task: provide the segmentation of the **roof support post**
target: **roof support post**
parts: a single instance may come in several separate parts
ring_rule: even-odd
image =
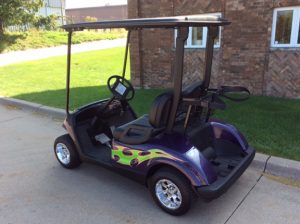
[[[218,36],[219,28],[218,26],[209,26],[208,29],[208,36],[206,46],[205,61],[204,80],[202,85],[202,89],[203,93],[207,92],[208,89],[210,84],[211,74],[212,65],[214,46],[214,41],[217,36]]]
[[[172,106],[169,118],[168,120],[167,131],[169,133],[172,131],[176,116],[177,110],[181,96],[182,88],[183,67],[184,63],[184,49],[185,41],[187,40],[189,32],[189,27],[178,27],[177,33],[176,44],[176,50],[175,61],[173,78],[174,80],[174,94],[173,99]]]
[[[128,57],[129,47],[130,42],[130,38],[131,30],[126,31],[128,32],[127,35],[127,39],[125,52],[124,61],[123,68],[122,77],[125,78],[126,69]]]
[[[66,88],[66,111],[67,117],[69,114],[69,109],[70,93],[70,80],[71,64],[71,53],[72,37],[72,31],[69,31],[68,34],[68,43],[67,60],[67,71]]]

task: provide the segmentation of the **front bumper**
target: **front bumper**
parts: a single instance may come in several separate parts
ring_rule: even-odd
[[[196,188],[196,191],[198,195],[199,196],[206,199],[213,199],[217,198],[227,191],[232,184],[240,177],[249,166],[254,158],[255,154],[255,149],[251,147],[249,147],[247,151],[247,155],[240,163],[229,175],[224,178],[221,178],[216,181],[210,185]]]

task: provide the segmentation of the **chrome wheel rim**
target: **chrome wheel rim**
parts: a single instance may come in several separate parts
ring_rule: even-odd
[[[56,146],[56,154],[58,159],[62,164],[67,165],[70,163],[70,152],[65,144],[62,143],[58,143]]]
[[[172,210],[176,210],[177,209],[181,206],[182,202],[182,196],[180,191],[176,184],[171,181],[167,179],[161,179],[156,183],[155,190],[156,196],[161,204],[167,208]]]

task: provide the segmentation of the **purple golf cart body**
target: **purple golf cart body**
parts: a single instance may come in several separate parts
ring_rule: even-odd
[[[200,152],[188,139],[179,134],[163,135],[161,138],[153,139],[144,144],[138,145],[127,145],[114,140],[112,151],[112,160],[115,166],[123,169],[127,169],[140,175],[143,182],[147,184],[147,177],[163,165],[173,166],[187,177],[200,195],[204,198],[211,199],[216,198],[228,189],[225,184],[231,185],[242,173],[248,166],[252,160],[253,154],[249,154],[249,157],[237,157],[225,155],[223,159],[221,155],[212,162],[204,156],[205,151]],[[251,153],[254,151],[249,146],[242,134],[233,126],[229,124],[217,122],[209,122],[206,129],[209,138],[219,142],[228,142],[228,147],[234,145],[235,148],[241,150],[241,154],[246,153]],[[219,173],[215,166],[219,166],[222,164],[228,166]],[[244,167],[239,168],[240,172],[235,173],[231,171],[239,165]],[[219,184],[211,185],[222,178],[225,178]],[[223,143],[223,147],[217,150],[224,150],[225,144]]]
[[[219,27],[230,24],[226,19],[215,16],[190,15],[192,16],[169,17],[96,22],[65,25],[63,28],[68,32],[68,53],[66,118],[63,125],[69,134],[58,137],[54,145],[54,152],[59,162],[66,168],[74,168],[79,166],[81,162],[93,162],[127,176],[146,185],[149,189],[154,201],[166,212],[173,215],[182,215],[189,210],[194,195],[209,199],[217,198],[227,190],[242,174],[248,167],[254,158],[255,152],[237,128],[225,122],[212,119],[211,116],[216,109],[225,109],[226,105],[221,98],[225,97],[230,100],[239,101],[246,99],[244,94],[232,95],[227,93],[243,93],[250,94],[246,88],[234,86],[223,86],[217,89],[209,88],[212,64],[214,40],[218,34]],[[128,30],[128,35],[122,76],[113,75],[108,81],[108,88],[112,94],[111,98],[89,104],[72,112],[69,111],[71,54],[72,33],[86,29],[105,29],[108,28],[124,28]],[[176,48],[176,55],[174,67],[174,88],[158,96],[154,101],[148,114],[138,118],[128,102],[134,97],[135,92],[130,82],[124,78],[125,74],[130,41],[130,34],[132,30],[149,29],[177,29]],[[204,76],[203,80],[182,88],[184,45],[191,27],[207,27],[208,33],[205,62]]]

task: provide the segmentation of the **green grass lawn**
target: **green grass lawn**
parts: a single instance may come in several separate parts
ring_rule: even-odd
[[[224,111],[218,111],[215,115],[215,117],[225,120],[235,125],[246,137],[250,144],[254,146],[258,151],[263,153],[287,158],[300,161],[300,127],[299,123],[300,119],[300,100],[295,100],[262,96],[252,96],[249,100],[239,103],[227,102],[228,108]]]
[[[11,65],[0,68],[0,95],[7,96],[39,103],[55,107],[64,108],[65,102],[66,62],[66,56],[61,56],[42,60]],[[75,108],[96,100],[109,97],[110,95],[106,85],[107,79],[112,75],[122,75],[123,57],[125,48],[116,48],[98,51],[94,51],[86,53],[74,54],[72,58],[71,97],[71,108]],[[138,114],[142,114],[149,109],[153,97],[161,92],[160,90],[137,90],[136,98],[132,102]],[[129,67],[126,72],[129,74]]]
[[[253,96],[247,101],[238,104],[229,102],[227,110],[216,112],[215,117],[223,119],[237,126],[245,135],[251,144],[260,152],[292,159],[296,160],[300,160],[300,127],[299,123],[300,117],[300,101],[269,97]],[[66,56],[53,58],[1,67],[0,68],[0,95],[2,95],[35,102],[55,107],[64,108],[65,102],[65,88]],[[71,83],[72,88],[71,93],[71,107],[74,108],[96,100],[110,96],[106,86],[106,81],[109,76],[117,74],[120,75],[122,71],[122,64],[124,48],[115,48],[106,50],[75,54],[73,58],[72,76]],[[151,103],[155,96],[162,92],[162,90],[137,90],[136,98],[131,103],[139,115],[148,112]]]
[[[11,51],[39,48],[49,47],[67,44],[67,32],[61,31],[38,31],[32,30],[27,32],[11,32],[5,33],[4,37],[0,38],[0,52],[2,51],[6,52]],[[73,43],[77,44],[80,43],[99,40],[110,39],[122,38],[126,36],[126,31],[122,30],[114,30],[106,32],[102,31],[97,32],[93,31],[89,31],[77,32],[73,34]]]

